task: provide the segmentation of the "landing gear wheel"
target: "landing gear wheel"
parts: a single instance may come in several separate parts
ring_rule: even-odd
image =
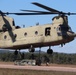
[[[34,47],[33,49],[30,49],[29,52],[34,52],[35,51]]]
[[[16,49],[14,52],[14,61],[18,60],[17,59],[18,51]]]
[[[53,54],[53,50],[52,49],[48,49],[47,52],[47,54]]]
[[[16,55],[18,55],[18,51],[17,50],[13,53]]]

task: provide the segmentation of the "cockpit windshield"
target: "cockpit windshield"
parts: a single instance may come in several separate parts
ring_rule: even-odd
[[[72,31],[71,27],[69,26],[60,25],[60,30],[63,31]]]
[[[68,31],[69,29],[69,27],[61,27],[62,32],[64,29],[64,31]]]

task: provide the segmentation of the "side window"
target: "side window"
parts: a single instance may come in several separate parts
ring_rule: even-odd
[[[15,23],[13,19],[13,26],[15,26]]]
[[[58,28],[57,26],[57,31],[61,31],[60,25]]]
[[[52,28],[49,27],[45,28],[45,36],[49,36],[50,35],[50,31],[51,29]]]

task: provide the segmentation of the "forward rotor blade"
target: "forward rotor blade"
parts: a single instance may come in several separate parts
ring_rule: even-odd
[[[42,12],[32,13],[10,13],[6,12],[8,13],[2,13],[7,15],[11,14],[20,15],[42,15],[53,14],[59,14],[57,13],[46,12]]]
[[[72,13],[68,12],[67,15],[76,15],[76,13]]]
[[[39,12],[37,13],[14,13],[16,15],[45,15],[56,14],[60,14],[57,12]],[[62,13],[62,15],[76,15],[76,13]],[[13,13],[9,13],[12,14],[13,14]]]
[[[38,12],[41,13],[46,11],[41,11],[29,10],[22,10],[20,11],[31,12]]]
[[[39,3],[34,2],[31,4],[33,4],[40,7],[52,12],[59,12],[60,14],[60,11],[54,9],[46,6]]]
[[[35,12],[37,13],[33,13],[33,12],[33,10],[28,10],[28,12],[32,12],[32,13],[13,13],[5,12],[7,13],[4,12],[0,13],[0,14],[4,16],[5,15],[10,15],[8,14],[12,15],[10,14],[14,15],[12,14],[17,15],[44,15],[55,14],[68,15],[76,15],[76,13],[72,13],[68,12],[70,13],[66,13],[60,12],[62,13],[56,12],[48,12],[38,11],[34,11]]]
[[[15,13],[15,15],[44,15],[51,14],[53,13],[48,13],[44,12],[46,13]]]

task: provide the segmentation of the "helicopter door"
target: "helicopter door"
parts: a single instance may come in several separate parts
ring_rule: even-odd
[[[50,34],[50,29],[52,28],[48,27],[46,28],[45,29],[45,36],[49,36]]]

